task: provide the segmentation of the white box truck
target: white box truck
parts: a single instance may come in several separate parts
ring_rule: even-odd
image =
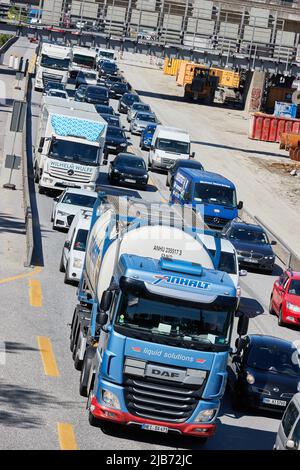
[[[35,82],[35,90],[43,90],[48,81],[55,81],[61,83],[66,84],[68,80],[71,52],[71,48],[54,44],[42,43],[37,59],[36,75]]]
[[[94,106],[90,104],[64,100],[59,98],[44,97],[36,144],[34,151],[34,169],[35,181],[39,186],[39,192],[43,193],[47,189],[53,189],[62,190],[67,187],[86,189],[94,191],[96,187],[96,183],[100,170],[107,127],[107,123],[96,111]]]
[[[150,147],[148,162],[149,169],[161,169],[168,170],[174,163],[178,159],[186,159],[194,157],[194,153],[190,155],[190,148],[191,144],[190,137],[187,131],[178,128],[158,125],[155,130]]]
[[[96,66],[96,60],[97,54],[95,49],[77,46],[73,46],[71,53],[70,78],[76,78],[79,71],[83,70],[84,71],[90,71],[95,70]]]

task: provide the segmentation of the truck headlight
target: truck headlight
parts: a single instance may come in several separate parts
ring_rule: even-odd
[[[79,268],[79,270],[82,266],[82,260],[78,258],[75,258],[73,264],[74,268]]]
[[[119,401],[116,395],[110,391],[103,389],[102,392],[102,401],[109,407],[116,409],[121,409]]]
[[[202,410],[195,419],[195,422],[208,422],[213,420],[218,411],[218,408],[212,408],[210,409]]]
[[[57,215],[64,216],[70,215],[69,214],[59,210],[57,211]]]
[[[288,310],[298,313],[300,312],[300,307],[289,302],[288,301],[286,305]]]

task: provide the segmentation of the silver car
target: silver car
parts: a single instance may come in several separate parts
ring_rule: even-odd
[[[131,107],[128,109],[127,116],[127,121],[130,122],[134,118],[136,113],[140,111],[141,112],[151,112],[151,107],[147,104],[146,104],[138,102],[137,103],[133,103]]]
[[[157,120],[155,114],[150,112],[137,112],[134,117],[131,121],[130,126],[130,130],[132,134],[135,134],[140,135],[143,130],[150,124],[153,123],[157,123]]]
[[[79,71],[77,75],[76,82],[76,88],[77,88],[81,85],[91,85],[96,86],[98,81],[98,77],[97,72],[93,71]]]
[[[287,407],[280,424],[275,443],[274,450],[300,450],[300,393],[296,393],[292,399]],[[298,388],[299,391],[299,385]]]

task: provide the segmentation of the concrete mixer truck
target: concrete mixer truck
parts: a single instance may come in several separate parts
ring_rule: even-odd
[[[80,394],[88,397],[89,422],[94,426],[110,421],[146,430],[197,436],[203,442],[214,433],[221,398],[225,389],[227,374],[226,370],[237,300],[236,288],[228,274],[215,269],[221,249],[216,249],[214,257],[208,252],[198,236],[200,228],[194,212],[190,209],[189,222],[181,214],[182,208],[160,203],[150,204],[138,199],[112,198],[100,193],[94,207],[88,239],[84,269],[78,291],[78,303],[74,313],[71,328],[71,348],[76,369],[81,369]],[[246,318],[241,315],[238,325],[238,335],[246,334],[248,323]]]

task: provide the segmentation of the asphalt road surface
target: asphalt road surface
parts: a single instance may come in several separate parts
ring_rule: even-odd
[[[30,278],[6,284],[2,292],[2,309],[1,336],[5,341],[5,364],[0,364],[0,417],[1,449],[56,449],[63,448],[129,450],[149,449],[154,450],[189,449],[272,449],[279,423],[279,416],[270,413],[258,412],[237,413],[232,410],[229,398],[225,396],[219,418],[219,423],[216,435],[203,446],[199,445],[196,439],[185,439],[179,436],[171,437],[153,433],[132,431],[120,427],[104,431],[89,426],[86,400],[79,395],[79,373],[74,368],[69,347],[70,324],[76,301],[76,287],[63,284],[63,275],[58,269],[65,233],[53,231],[50,216],[53,201],[50,196],[36,194],[37,205],[42,244],[38,254],[41,270]],[[292,340],[299,339],[299,331],[277,326],[277,318],[268,314],[268,305],[272,285],[280,270],[279,265],[273,276],[251,273],[242,279],[242,305],[251,315],[249,332],[270,334]],[[151,183],[147,191],[110,187],[104,173],[100,178],[101,188],[120,194],[136,195],[145,200],[160,201],[167,197],[164,174],[151,173]],[[41,93],[32,91],[32,138],[34,143],[40,112]],[[163,109],[162,115],[168,115],[170,124],[176,103],[171,101],[166,102],[158,97],[156,101],[156,109]],[[131,140],[136,151],[147,159],[147,152],[140,152],[138,145],[139,138],[132,135]],[[137,70],[136,80],[147,80],[147,69]],[[188,131],[192,125],[187,113],[181,117]],[[123,114],[122,122],[129,127]],[[256,212],[258,216],[260,207],[258,202]],[[199,108],[199,120],[203,111]],[[118,101],[112,100],[115,108]],[[205,169],[210,170],[209,161]]]

